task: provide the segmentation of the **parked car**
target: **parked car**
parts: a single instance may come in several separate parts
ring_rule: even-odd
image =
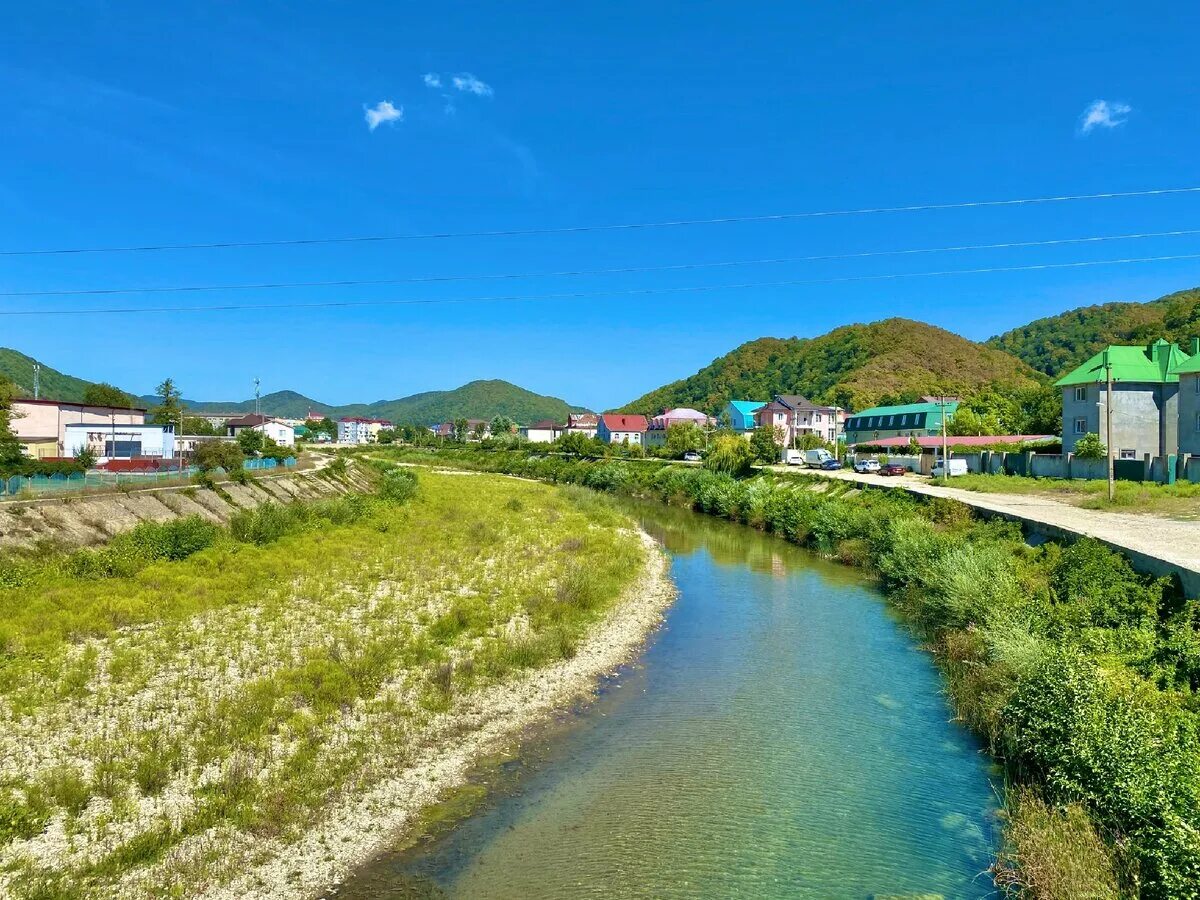
[[[899,464],[891,463],[881,468],[879,473],[883,476],[902,476],[908,473],[908,469],[904,466]]]
[[[831,457],[831,458],[824,461],[821,465],[821,470],[836,470],[842,468],[841,464],[838,460]]]
[[[696,451],[686,451],[683,455],[682,460],[690,462],[701,462],[701,455]]]
[[[874,459],[864,459],[856,462],[854,466],[855,473],[864,474],[869,474],[878,473],[881,468],[880,463]]]
[[[826,450],[822,448],[806,450],[804,456],[804,464],[810,468],[822,468],[825,462],[833,459],[832,455]]]
[[[782,462],[787,465],[803,465],[805,462],[804,452],[794,449],[783,449]]]
[[[967,463],[965,459],[952,459],[949,460],[949,475],[952,476],[964,475],[968,474]],[[932,477],[937,478],[944,477],[945,473],[942,459],[936,461],[932,471]]]

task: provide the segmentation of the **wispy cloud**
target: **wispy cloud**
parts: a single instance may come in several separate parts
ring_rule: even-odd
[[[1106,100],[1096,100],[1085,109],[1080,118],[1079,130],[1081,134],[1087,134],[1098,127],[1112,129],[1124,124],[1127,115],[1132,111],[1130,105],[1119,102],[1110,102]]]
[[[442,88],[442,82],[439,73],[430,72],[425,74],[421,77],[425,85],[431,88]]]
[[[390,101],[384,100],[372,107],[364,107],[366,121],[370,130],[374,131],[380,124],[388,122],[402,121],[404,114],[403,106],[399,107],[394,106]]]
[[[494,92],[492,87],[468,72],[463,72],[453,76],[452,81],[454,87],[460,91],[467,92],[480,96],[492,96]]]

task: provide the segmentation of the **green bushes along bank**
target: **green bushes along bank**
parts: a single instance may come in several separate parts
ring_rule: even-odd
[[[994,868],[998,884],[1032,897],[1089,897],[1200,898],[1200,602],[1185,599],[1170,581],[1138,575],[1122,556],[1093,541],[1029,546],[1016,524],[981,521],[955,500],[922,501],[900,490],[850,491],[851,485],[790,477],[761,476],[741,479],[710,470],[661,464],[471,451],[428,453],[399,450],[408,460],[496,471],[676,504],[762,529],[877,574],[891,601],[937,654],[958,713],[1004,766],[1015,800],[1009,804],[1008,844]]]

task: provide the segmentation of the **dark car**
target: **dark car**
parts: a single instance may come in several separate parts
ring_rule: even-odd
[[[821,465],[821,470],[836,470],[841,468],[841,463],[836,459],[829,459],[824,461]]]
[[[905,466],[893,463],[882,467],[879,473],[884,476],[901,476],[907,474],[908,470]]]

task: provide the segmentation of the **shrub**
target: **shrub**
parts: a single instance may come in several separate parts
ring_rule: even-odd
[[[203,472],[210,472],[218,468],[223,469],[227,472],[239,471],[243,468],[244,456],[241,448],[236,442],[228,441],[212,441],[198,444],[193,455],[193,462]]]
[[[711,449],[704,460],[703,465],[706,469],[730,476],[743,476],[751,471],[755,458],[754,452],[747,441],[735,435],[720,435],[715,440]]]
[[[416,473],[410,470],[401,468],[392,468],[384,473],[378,490],[379,496],[390,503],[401,504],[408,501],[417,493],[418,481]]]

